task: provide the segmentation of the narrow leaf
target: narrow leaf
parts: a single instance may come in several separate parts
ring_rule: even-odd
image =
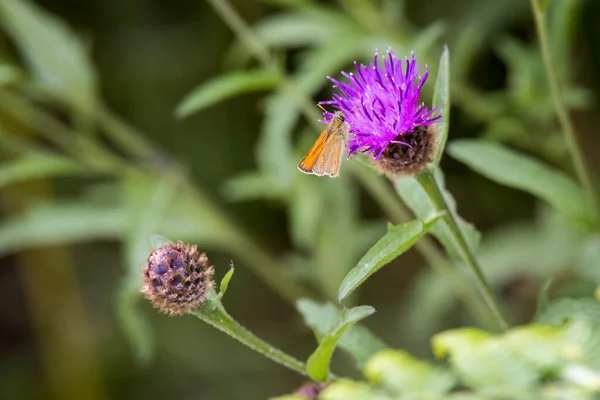
[[[88,113],[94,110],[97,86],[95,71],[82,43],[64,22],[40,8],[31,1],[21,0],[19,1],[0,1],[0,20],[21,51],[38,81],[55,96]]]
[[[222,299],[226,292],[228,288],[229,283],[234,273],[235,269],[235,268],[232,261],[231,263],[231,267],[230,269],[223,278],[220,284],[220,288],[218,297],[220,298],[218,299]]]
[[[259,70],[257,71],[248,71],[231,73],[224,75],[203,83],[194,89],[180,102],[175,111],[176,117],[183,118],[195,113],[229,98],[246,93],[271,89],[279,83],[280,77],[274,73]]]
[[[452,157],[462,162],[481,174],[497,183],[525,191],[545,201],[574,221],[588,225],[592,223],[590,206],[581,190],[576,183],[562,172],[549,168],[538,161],[524,154],[520,154],[501,145],[479,140],[461,140],[452,142],[449,151]]]
[[[370,331],[364,327],[359,325],[353,325],[344,333],[338,343],[338,346],[354,358],[360,369],[373,355],[387,347],[384,342]],[[339,318],[340,312],[337,307],[330,303],[326,304],[320,304],[310,300],[305,299],[298,301],[296,307],[303,317],[306,325],[312,328],[317,338],[323,337],[335,321]]]
[[[125,215],[122,209],[118,207],[110,207],[84,203],[82,200],[76,203],[50,204],[41,204],[33,206],[24,214],[5,221],[0,226],[0,255],[7,254],[29,248],[71,243],[78,243],[96,240],[118,240],[124,230]]]
[[[437,212],[435,207],[425,191],[414,177],[410,176],[407,176],[396,179],[394,183],[396,190],[404,202],[413,212],[419,219],[425,219]],[[453,235],[445,221],[439,220],[431,227],[430,232],[439,240],[446,250],[451,259],[455,261],[462,261],[461,253]],[[474,252],[477,251],[480,239],[480,233],[473,225],[465,221],[460,216],[455,215],[461,230],[467,240],[468,244]],[[444,197],[450,208],[451,212],[456,213],[456,207],[455,202],[451,194],[444,189],[444,183],[440,172],[436,177],[443,190]]]
[[[232,178],[225,182],[223,186],[223,192],[228,201],[242,201],[271,199],[278,200],[284,197],[287,193],[278,187],[273,177],[269,174],[256,171],[242,173]]]
[[[375,312],[375,309],[369,306],[360,306],[349,309],[344,309],[341,313],[337,320],[321,340],[318,347],[312,355],[308,359],[306,368],[309,376],[314,380],[318,382],[322,382],[327,381],[329,374],[329,365],[334,351],[338,341],[346,330],[352,325]]]
[[[266,101],[265,116],[256,150],[256,156],[261,172],[273,177],[273,182],[278,191],[284,188],[288,188],[292,178],[292,174],[297,172],[292,165],[293,155],[291,140],[291,135],[294,127],[299,117],[299,112],[296,101],[288,95],[280,91],[275,91]]]
[[[28,154],[11,161],[5,162],[0,165],[0,189],[10,185],[35,179],[78,174],[85,173],[86,170],[73,161],[64,157],[45,154]]]
[[[434,162],[435,165],[438,165],[441,159],[444,150],[448,135],[450,115],[450,89],[449,89],[450,73],[449,48],[445,45],[439,62],[438,73],[434,90],[432,106],[438,108],[438,112],[442,112],[442,119],[435,125],[438,137],[437,152]]]
[[[358,263],[345,277],[340,286],[338,293],[338,301],[342,301],[368,278],[382,267],[412,247],[433,225],[439,219],[439,215],[437,215],[425,223],[419,220],[415,220],[401,225],[390,225],[387,232],[361,259]]]

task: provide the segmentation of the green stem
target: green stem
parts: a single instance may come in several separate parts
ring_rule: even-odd
[[[531,0],[532,9],[537,29],[539,40],[541,53],[543,60],[552,97],[554,102],[555,110],[561,126],[566,146],[570,154],[578,180],[595,206],[596,218],[599,216],[600,200],[591,182],[590,174],[584,160],[583,153],[580,146],[571,120],[562,96],[561,95],[561,90],[549,47],[545,12],[540,7],[539,0]]]
[[[280,72],[276,62],[271,56],[269,50],[255,34],[231,5],[228,1],[220,0],[207,0],[213,8],[219,15],[226,25],[232,29],[238,38],[254,55],[264,66],[276,73]]]
[[[471,289],[459,273],[440,251],[433,240],[428,236],[424,236],[414,245],[422,256],[435,271],[448,280],[459,298],[463,301],[479,322],[488,329],[496,328],[496,321],[491,319],[487,308],[481,302],[476,292]],[[379,202],[382,207],[395,224],[408,221],[412,218],[411,214],[382,177],[368,171],[366,166],[352,163],[351,168],[355,175],[363,185]]]
[[[306,367],[304,363],[274,347],[257,337],[232,318],[225,310],[220,303],[207,301],[205,305],[199,308],[194,314],[198,318],[227,334],[253,350],[290,369],[306,376]]]
[[[417,176],[417,180],[426,192],[438,212],[444,212],[445,214],[443,218],[451,232],[455,240],[464,262],[470,268],[474,275],[481,295],[490,309],[499,326],[503,330],[509,329],[510,324],[507,318],[485,278],[477,259],[474,254],[458,224],[455,213],[450,208],[443,195],[443,192],[433,174],[433,170],[427,170]]]

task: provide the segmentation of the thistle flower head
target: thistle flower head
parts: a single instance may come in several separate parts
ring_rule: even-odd
[[[196,245],[188,245],[178,240],[177,244],[169,243],[152,251],[143,268],[144,285],[141,290],[145,297],[153,303],[153,305],[165,313],[172,315],[179,315],[191,312],[204,302],[207,289],[214,285],[213,277],[214,271],[212,267],[208,265],[208,259],[205,253],[199,252]]]
[[[370,154],[376,160],[380,159],[391,145],[399,145],[410,150],[413,141],[411,137],[416,133],[429,131],[426,127],[434,123],[441,118],[441,113],[436,114],[436,108],[430,110],[425,104],[419,102],[420,91],[428,77],[427,66],[423,75],[412,52],[410,60],[405,57],[405,67],[389,48],[381,65],[377,51],[372,62],[369,66],[355,64],[355,73],[341,72],[348,82],[341,82],[333,78],[329,78],[340,92],[333,95],[332,100],[321,102],[321,104],[328,104],[344,112],[346,121],[349,125],[348,155],[358,152]],[[333,116],[329,113],[325,113],[325,123]]]

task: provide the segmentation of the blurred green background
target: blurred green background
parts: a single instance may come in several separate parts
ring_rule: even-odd
[[[319,132],[300,113],[301,106],[280,89],[281,79],[255,59],[207,2],[199,0],[147,1],[4,0],[0,7],[0,263],[0,398],[109,399],[179,398],[184,399],[262,399],[292,391],[304,380],[191,317],[170,318],[159,314],[137,296],[140,270],[154,233],[195,242],[208,254],[220,280],[233,260],[237,268],[224,302],[230,313],[259,336],[303,360],[315,348],[315,339],[293,306],[293,299],[306,295],[321,301],[332,300],[342,277],[384,232],[387,220],[398,223],[355,170],[360,163],[347,161],[338,180],[301,175],[294,167]],[[353,61],[370,62],[374,49],[392,47],[400,58],[414,48],[419,63],[428,63],[434,78],[443,43],[449,45],[452,65],[450,139],[482,137],[507,144],[573,174],[556,122],[541,62],[529,2],[522,0],[393,1],[236,0],[231,3],[270,52],[275,70],[284,71],[301,97],[312,105],[331,96],[327,74],[339,78],[339,70],[350,70]],[[442,163],[449,189],[457,201],[459,213],[484,233],[480,257],[491,282],[519,323],[531,319],[541,283],[554,275],[553,294],[584,296],[592,293],[598,281],[600,237],[583,235],[529,195],[493,183],[446,156]],[[350,302],[373,305],[379,312],[363,322],[388,343],[424,357],[430,357],[428,338],[437,331],[461,325],[478,325],[439,276],[433,274],[419,253],[413,249],[369,280]],[[600,3],[593,0],[553,0],[550,7],[550,42],[564,92],[590,165],[598,170],[598,102],[600,63]],[[174,112],[184,97],[201,84],[239,70],[262,72],[263,82],[179,119]],[[339,353],[332,364],[337,372],[358,376]],[[90,62],[77,64],[66,49],[88,53]],[[421,99],[429,103],[434,79],[430,78]],[[55,41],[74,34],[78,43]],[[281,270],[290,284],[277,283]],[[391,185],[379,179],[385,190],[391,193]]]

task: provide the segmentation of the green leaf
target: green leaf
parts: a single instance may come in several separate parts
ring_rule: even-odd
[[[437,142],[437,153],[434,160],[434,165],[439,165],[446,143],[449,129],[450,113],[450,90],[449,86],[450,76],[450,69],[449,50],[446,44],[445,46],[440,59],[437,77],[433,96],[432,107],[438,107],[438,112],[442,112],[442,119],[435,125],[438,137]]]
[[[121,207],[92,204],[79,201],[74,203],[40,204],[33,206],[24,214],[4,221],[0,227],[0,256],[30,248],[71,243],[78,243],[97,240],[118,240],[125,229],[125,213]]]
[[[223,278],[220,284],[220,288],[218,298],[219,296],[219,300],[221,300],[225,294],[228,288],[229,283],[234,273],[235,269],[235,268],[232,261],[230,269]]]
[[[344,334],[338,342],[338,347],[352,356],[356,361],[359,367],[362,367],[368,360],[372,356],[379,351],[387,348],[386,344],[369,330],[359,325],[353,325]],[[296,307],[303,317],[306,325],[312,328],[317,338],[323,337],[330,328],[333,322],[339,318],[340,312],[333,304],[319,304],[310,300],[304,299],[297,302]]]
[[[350,294],[374,273],[382,267],[412,247],[431,227],[439,218],[439,214],[425,222],[418,220],[413,221],[400,225],[388,225],[388,231],[361,259],[358,263],[347,275],[341,284],[338,293],[338,300],[340,302]]]
[[[411,176],[405,176],[396,179],[394,183],[396,190],[404,202],[413,212],[420,219],[426,219],[437,212],[436,208],[428,196],[426,192],[415,178]],[[463,220],[460,216],[456,215],[456,204],[451,194],[445,190],[443,179],[441,175],[441,171],[438,169],[436,175],[436,179],[442,188],[445,199],[449,206],[451,212],[455,213],[458,224],[469,245],[475,253],[478,248],[481,235],[473,225]],[[455,240],[454,236],[445,221],[441,219],[432,226],[430,231],[442,244],[452,260],[462,262],[461,250]]]
[[[256,151],[256,156],[261,172],[272,177],[274,183],[277,189],[288,188],[292,180],[292,173],[298,172],[294,168],[292,162],[292,152],[291,136],[293,129],[299,117],[296,101],[288,95],[280,91],[276,91],[265,101],[265,116]]]
[[[591,298],[561,298],[549,304],[546,310],[542,312],[537,321],[538,323],[553,325],[559,325],[570,319],[577,318],[600,324],[600,303]]]
[[[10,185],[35,179],[79,174],[83,174],[87,171],[75,162],[65,157],[41,153],[35,154],[30,153],[11,161],[7,161],[0,164],[0,189]]]
[[[330,16],[304,12],[284,12],[272,15],[262,19],[255,27],[255,32],[260,39],[270,47],[275,47],[280,48],[305,46],[325,43],[330,40],[331,36],[336,30],[336,25],[340,25],[344,18],[333,18]]]
[[[575,318],[563,326],[565,342],[561,349],[564,360],[560,366],[567,364],[590,367],[594,372],[595,389],[600,391],[600,331],[598,321],[592,321],[584,319]],[[586,383],[588,386],[591,382]]]
[[[306,367],[309,376],[314,380],[318,382],[323,382],[328,380],[329,374],[329,365],[334,351],[338,341],[342,335],[349,327],[375,312],[375,309],[369,306],[360,306],[350,309],[343,309],[337,320],[329,329],[320,342],[318,347],[308,359]]]
[[[85,112],[90,115],[94,110],[96,99],[97,85],[95,72],[84,45],[62,21],[40,8],[30,1],[22,0],[18,1],[0,1],[0,18],[7,31],[12,37],[22,53],[39,83],[56,97]]]
[[[456,383],[456,378],[447,370],[435,367],[424,361],[417,360],[404,351],[388,349],[380,352],[371,358],[365,367],[364,374],[372,384],[381,385],[398,396],[403,395],[419,398],[431,398],[444,395],[451,390]]]
[[[176,117],[183,118],[195,113],[229,98],[242,94],[257,91],[269,90],[277,85],[280,81],[281,77],[271,72],[259,70],[257,71],[251,71],[235,72],[224,75],[203,83],[194,89],[180,102],[175,111]]]
[[[593,224],[591,208],[583,193],[574,181],[563,173],[548,167],[526,155],[515,152],[501,145],[477,140],[459,140],[452,143],[449,150],[452,157],[464,163],[481,174],[497,183],[525,191],[547,202],[574,221],[588,225]]]
[[[515,393],[521,393],[534,387],[540,375],[534,367],[522,361],[513,353],[507,349],[500,338],[493,337],[482,331],[471,328],[465,328],[442,332],[434,336],[432,340],[434,352],[438,357],[448,355],[451,363],[463,382],[475,389],[481,390],[498,398],[515,398]]]
[[[321,242],[320,230],[323,228],[323,215],[327,206],[327,199],[325,194],[322,189],[322,182],[309,176],[298,176],[297,182],[294,186],[293,196],[289,199],[288,208],[290,236],[295,246],[308,249],[312,248]]]
[[[537,369],[547,373],[557,372],[564,362],[563,355],[564,347],[564,333],[562,327],[549,326],[536,324],[529,324],[529,325],[513,328],[508,331],[502,336],[501,340],[507,350],[516,355],[519,359],[527,362]]]
[[[392,400],[392,398],[386,394],[373,388],[364,382],[357,382],[349,380],[340,380],[333,383],[324,390],[319,396],[319,400]]]
[[[242,201],[272,199],[280,199],[284,196],[286,192],[281,190],[278,186],[274,178],[266,173],[252,171],[243,173],[228,180],[223,187],[224,194],[229,201]]]

